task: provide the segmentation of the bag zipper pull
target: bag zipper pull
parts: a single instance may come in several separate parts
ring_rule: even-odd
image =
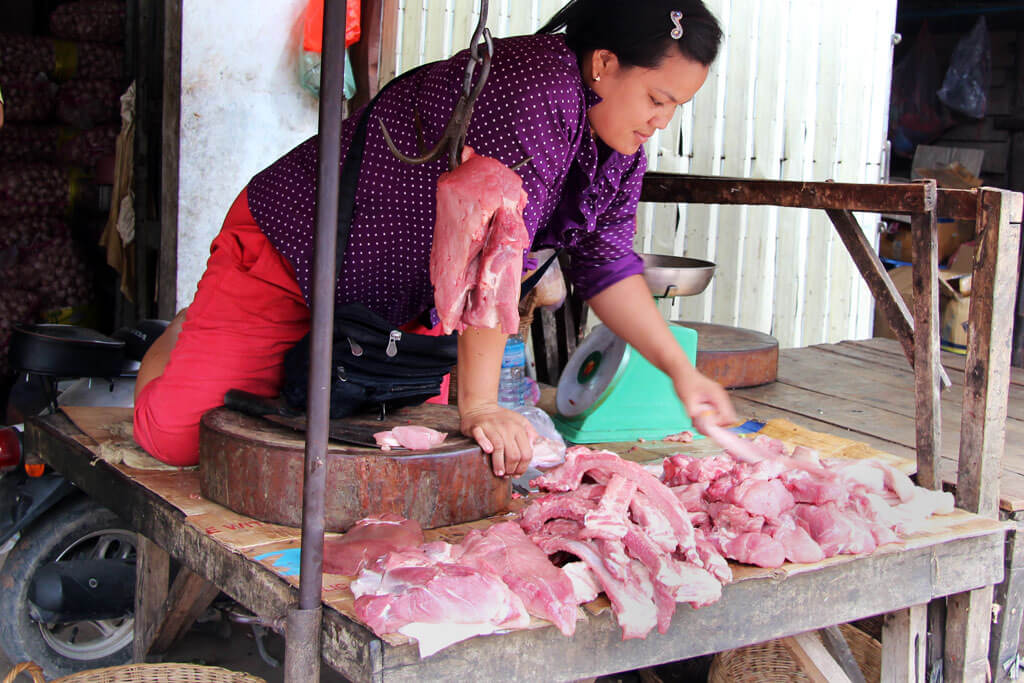
[[[361,346],[354,340],[350,336],[347,339],[350,346],[350,350],[352,355],[356,357],[359,357],[363,355],[363,350]]]
[[[392,330],[389,335],[389,340],[386,349],[386,355],[389,357],[393,357],[397,355],[398,351],[397,346],[397,342],[401,340],[402,336],[402,332],[398,330]]]

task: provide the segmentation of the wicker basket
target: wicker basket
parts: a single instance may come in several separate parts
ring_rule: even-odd
[[[806,675],[780,639],[723,652],[715,655],[708,677],[708,683],[809,683],[812,679]],[[867,683],[880,683],[881,644],[856,627],[844,624],[840,628],[850,647],[854,657],[859,665]]]
[[[232,671],[217,667],[175,663],[162,663],[160,664],[134,664],[83,671],[56,679],[50,683],[266,683],[264,679],[249,674]],[[30,662],[17,664],[3,680],[3,683],[14,683],[20,673],[32,678],[33,683],[46,683],[42,670],[38,665]]]

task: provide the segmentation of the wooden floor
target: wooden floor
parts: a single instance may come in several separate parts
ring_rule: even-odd
[[[915,455],[915,406],[913,372],[896,340],[878,338],[784,350],[780,352],[778,382],[731,392],[737,411],[744,418],[786,418],[809,429],[843,436],[864,442],[880,450],[913,459]],[[1006,441],[1001,480],[1000,505],[1005,512],[1024,511],[1024,369],[1012,368],[1007,415]],[[955,484],[964,379],[964,357],[943,351],[942,360],[953,385],[942,393],[942,412],[941,471],[947,484]]]

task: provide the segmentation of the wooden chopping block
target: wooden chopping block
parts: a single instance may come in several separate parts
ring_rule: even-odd
[[[777,379],[779,350],[778,341],[772,336],[753,330],[709,323],[678,321],[681,325],[697,330],[698,336],[696,367],[701,372],[726,388],[744,388],[773,382]]]
[[[493,476],[490,461],[475,442],[459,433],[459,417],[456,407],[426,404],[397,411],[383,421],[367,415],[336,420],[363,431],[370,427],[377,432],[406,424],[429,426],[449,434],[442,446],[428,451],[380,450],[331,442],[328,447],[325,522],[327,531],[343,531],[366,516],[394,513],[419,522],[426,529],[481,519],[507,510],[511,501],[511,481]],[[259,418],[251,417],[220,407],[205,414],[200,423],[200,479],[202,495],[238,513],[267,522],[295,527],[301,526],[304,434]]]

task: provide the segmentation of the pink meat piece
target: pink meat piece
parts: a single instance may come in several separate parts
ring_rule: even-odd
[[[762,450],[772,454],[784,456],[788,455],[785,444],[780,440],[761,434],[757,434],[753,440],[753,444]]]
[[[667,442],[688,443],[693,442],[694,436],[693,432],[688,430],[682,430],[684,431],[668,435],[661,440]]]
[[[580,538],[620,539],[626,534],[628,520],[626,515],[633,495],[636,490],[636,483],[616,474],[610,478],[604,493],[597,507],[584,515],[584,530]]]
[[[715,527],[715,531],[724,536],[730,538],[746,533],[756,533],[761,531],[765,521],[764,517],[752,514],[744,508],[728,503],[712,503],[708,505],[708,510]]]
[[[706,512],[708,503],[704,500],[704,495],[709,486],[709,482],[697,482],[671,487],[671,489],[685,509],[689,512]]]
[[[412,450],[427,450],[435,448],[443,443],[448,434],[423,426],[413,425],[404,425],[395,427],[387,431],[375,433],[374,438],[383,451],[393,447],[400,447]]]
[[[796,503],[805,503],[820,505],[830,501],[842,505],[846,502],[849,490],[838,477],[829,473],[828,477],[817,476],[806,471],[797,469],[791,469],[781,474],[779,478],[792,495]]]
[[[802,460],[817,465],[821,465],[820,456],[817,450],[806,446],[796,445],[793,450],[792,457],[795,459]]]
[[[583,561],[573,561],[561,566],[562,571],[570,580],[572,584],[576,603],[581,604],[589,602],[597,598],[602,589],[593,573]]]
[[[527,533],[536,533],[547,521],[559,518],[574,520],[581,524],[585,522],[586,515],[596,509],[598,504],[594,501],[579,495],[550,494],[534,501],[523,510],[520,524]]]
[[[524,253],[530,246],[530,237],[521,214],[526,204],[525,193],[521,192],[524,201],[519,206],[511,207],[504,205],[495,212],[483,251],[476,286],[470,293],[468,306],[461,319],[464,325],[485,328],[500,328],[506,333],[512,334],[518,330],[519,324],[518,306]]]
[[[694,548],[693,528],[684,510],[668,487],[636,463],[624,460],[615,454],[607,451],[594,451],[582,445],[567,449],[566,463],[533,480],[531,484],[547,490],[568,491],[579,487],[584,475],[606,480],[616,473],[634,482],[637,487],[666,518],[674,530],[678,544],[685,550]]]
[[[704,493],[705,499],[709,502],[719,502],[727,499],[733,487],[742,480],[738,475],[738,472],[731,472],[720,476],[713,480],[707,487]]]
[[[454,550],[454,558],[458,563],[495,574],[523,601],[529,613],[552,622],[566,636],[574,635],[578,605],[571,580],[562,570],[551,563],[546,553],[530,540],[515,522],[502,522],[492,526],[484,532],[472,530]]]
[[[821,548],[804,528],[796,523],[790,515],[784,515],[773,523],[770,535],[783,546],[786,560],[797,563],[813,563],[824,559],[825,555]]]
[[[513,333],[518,327],[518,299],[523,253],[529,245],[529,236],[521,216],[528,200],[519,175],[495,159],[477,155],[467,146],[463,155],[463,162],[457,169],[441,175],[438,184],[437,210],[430,261],[430,273],[436,307],[444,332],[463,331],[468,324],[495,327],[500,323],[504,332]]]
[[[631,566],[630,580],[623,581],[612,575],[606,567],[594,543],[560,536],[533,536],[536,543],[549,555],[561,551],[569,553],[584,562],[593,573],[611,603],[623,633],[623,639],[643,638],[657,625],[657,612],[653,599],[653,589],[647,590],[650,584],[649,577],[646,585]]]
[[[706,536],[702,529],[696,529],[695,533],[696,547],[694,553],[696,557],[694,563],[704,568],[723,584],[731,582],[732,578],[732,571],[716,544]]]
[[[832,502],[819,506],[800,504],[795,507],[795,518],[819,545],[827,557],[839,554],[856,554],[873,552],[877,546],[867,522],[852,514],[846,514]]]
[[[380,558],[392,551],[416,549],[424,541],[420,525],[415,521],[393,514],[389,514],[379,517],[373,517],[360,520],[342,536],[325,539],[323,551],[324,572],[349,576],[356,576],[364,566],[371,566]]]
[[[709,483],[719,477],[732,471],[736,462],[726,455],[718,455],[701,457],[682,454],[675,454],[666,459],[663,464],[665,473],[664,482],[670,487],[682,485],[689,483]]]
[[[666,552],[671,552],[677,547],[677,540],[671,523],[658,507],[652,504],[647,496],[640,491],[636,491],[633,495],[630,505],[630,513],[633,521],[642,526],[653,542]]]
[[[766,534],[757,532],[747,532],[739,535],[731,540],[727,540],[722,543],[722,550],[724,555],[739,562],[769,568],[775,568],[781,566],[786,560],[786,551],[783,544]]]
[[[355,598],[354,609],[358,618],[379,635],[398,632],[400,628],[412,623],[443,624],[488,624],[498,628],[525,628],[529,623],[529,616],[521,600],[496,576],[464,565],[432,562],[423,553],[417,562],[404,561],[395,567],[386,567],[377,581],[366,581],[360,584],[364,590]]]
[[[794,497],[779,479],[771,479],[766,481],[751,479],[746,479],[733,487],[726,497],[727,500],[755,515],[770,519],[778,518],[781,514],[793,508],[795,504]]]
[[[626,550],[625,544],[620,540],[596,539],[593,543],[601,556],[605,567],[612,575],[621,580],[625,581],[629,580],[630,574],[629,566],[631,559]],[[579,538],[581,534],[576,536]]]
[[[875,493],[884,493],[886,489],[885,484],[885,474],[883,470],[877,467],[870,461],[860,460],[849,462],[831,461],[829,469],[845,482],[848,488],[860,486]]]

